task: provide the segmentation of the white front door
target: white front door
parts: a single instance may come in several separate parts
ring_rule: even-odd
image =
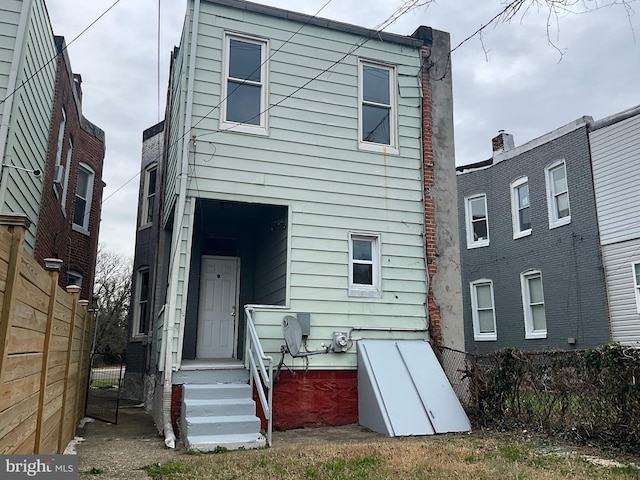
[[[198,324],[196,354],[197,358],[233,358],[237,336],[239,259],[232,257],[212,257],[204,256],[202,258]]]

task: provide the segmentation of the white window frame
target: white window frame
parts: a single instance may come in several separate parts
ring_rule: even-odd
[[[67,152],[65,170],[64,174],[65,176],[63,183],[63,187],[61,204],[61,208],[64,216],[66,217],[66,202],[68,190],[68,184],[71,167],[71,162],[73,151],[73,143],[71,138],[70,138]]]
[[[89,229],[90,214],[92,205],[93,187],[95,180],[95,171],[88,165],[84,163],[80,163],[76,177],[76,191],[74,195],[74,210],[72,220],[72,229],[79,232],[89,235]],[[77,183],[81,169],[82,170],[89,174],[88,181],[86,198],[84,198],[86,207],[83,218],[83,224],[81,225],[75,223],[75,216],[76,200],[78,196],[78,185]]]
[[[349,271],[348,276],[349,284],[348,295],[355,297],[363,297],[378,298],[382,296],[381,281],[381,234],[376,234],[353,232],[349,232],[349,238],[348,247],[349,259],[348,263]],[[372,261],[353,260],[353,240],[359,240],[370,241],[372,244]],[[363,263],[372,264],[372,284],[354,284],[353,271],[354,264],[360,264]]]
[[[493,283],[491,279],[479,279],[470,283],[471,297],[472,319],[474,335],[474,341],[497,341],[497,330],[495,310],[495,305]],[[477,286],[486,286],[487,284],[490,288],[491,296],[491,309],[493,316],[493,332],[481,332],[480,325],[479,310],[477,295]]]
[[[141,307],[140,309],[141,301],[141,287],[143,275],[147,274],[147,297],[144,301],[147,306],[147,315],[149,315],[151,285],[150,281],[151,279],[149,267],[143,267],[138,269],[136,273],[135,296],[134,312],[132,326],[131,337],[141,339],[146,338],[148,334],[140,332],[141,322],[140,323]],[[149,320],[148,318],[150,328],[150,317]]]
[[[519,188],[528,183],[528,177],[520,177],[512,182],[510,186],[511,196],[512,217],[513,237],[515,239],[531,235],[533,228],[523,229],[520,228],[520,208],[518,194]],[[528,206],[531,219],[531,196],[529,190],[529,204]]]
[[[73,270],[69,270],[67,273],[67,285],[71,285],[82,286],[83,277],[81,273],[77,271]],[[77,281],[73,282],[70,280],[73,279]]]
[[[490,235],[488,217],[488,211],[486,195],[484,192],[480,194],[476,194],[465,198],[465,218],[467,238],[467,248],[470,249],[488,246],[490,243]],[[474,240],[473,227],[473,221],[471,213],[471,202],[481,198],[482,198],[484,202],[486,227],[487,229],[487,239]]]
[[[399,154],[398,137],[397,104],[397,72],[395,66],[363,60],[359,60],[358,87],[358,145],[360,149],[369,151],[393,154]],[[390,144],[383,144],[371,142],[363,140],[363,130],[362,126],[363,116],[363,105],[366,104],[376,106],[377,104],[369,102],[365,102],[363,98],[364,93],[363,70],[364,65],[389,71],[389,95],[390,105],[382,104],[378,105],[390,109],[389,127],[390,131]]]
[[[544,300],[544,288],[541,271],[537,270],[529,270],[520,274],[523,310],[525,327],[525,339],[538,339],[547,338],[546,306]],[[532,306],[528,279],[539,277],[541,282],[542,294],[543,301],[542,304],[545,309],[545,328],[542,330],[535,330],[534,327]]]
[[[222,101],[219,125],[220,129],[235,132],[263,135],[268,135],[268,98],[269,74],[268,63],[269,43],[267,39],[225,32],[223,42],[223,49],[222,97]],[[227,98],[229,94],[228,88],[230,57],[230,43],[232,39],[244,42],[257,44],[261,46],[261,81],[257,82],[245,80],[242,82],[252,85],[261,86],[260,105],[260,118],[259,125],[255,125],[230,121],[227,120]]]
[[[550,230],[571,223],[571,215],[570,198],[568,184],[568,177],[565,160],[561,159],[552,163],[545,168],[547,198],[549,225]],[[566,193],[569,210],[569,215],[559,219],[556,200],[556,196],[566,192],[556,192],[551,172],[562,165],[564,170],[565,178],[567,185]]]
[[[640,275],[640,262],[633,262],[632,265],[632,272],[634,285],[635,297],[636,301],[637,313],[640,313],[640,280],[637,275]],[[636,268],[637,270],[639,272],[636,272]]]
[[[149,217],[149,200],[150,176],[152,171],[156,170],[156,185],[154,185],[155,190],[152,196],[155,198],[154,207],[158,197],[157,186],[158,163],[153,163],[145,169],[143,190],[142,207],[140,222],[140,228],[148,227],[153,224],[153,212],[151,212],[151,221],[147,221]]]
[[[62,108],[57,141],[57,148],[56,153],[55,166],[60,166],[62,158],[63,142],[65,134],[66,122],[66,114],[64,109]]]

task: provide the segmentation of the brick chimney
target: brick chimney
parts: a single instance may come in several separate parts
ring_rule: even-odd
[[[503,130],[499,130],[498,135],[492,139],[492,143],[493,155],[513,149],[515,147],[513,135],[507,133]]]

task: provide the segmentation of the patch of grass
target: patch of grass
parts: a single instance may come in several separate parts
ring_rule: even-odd
[[[105,472],[102,469],[94,467],[93,467],[88,470],[87,471],[86,473],[93,475],[99,475]]]
[[[103,378],[93,379],[91,383],[91,387],[94,388],[110,388],[116,386],[118,386],[118,380],[117,376],[112,378]]]
[[[381,442],[313,445],[276,445],[266,450],[231,451],[223,455],[182,456],[180,460],[160,466],[149,466],[144,469],[154,480],[229,480],[233,479],[290,480],[418,480],[451,478],[471,480],[498,480],[502,479],[541,480],[569,479],[602,480],[637,480],[640,471],[633,466],[617,467],[597,465],[584,460],[579,450],[555,449],[549,454],[549,444],[532,439],[523,439],[512,435],[483,433],[477,436],[456,437],[455,441],[448,441],[442,437],[399,438]],[[635,462],[635,457],[625,463]]]
[[[184,478],[197,478],[191,475],[193,470],[192,467],[184,462],[178,461],[172,461],[164,464],[152,464],[143,467],[143,470],[154,480],[164,480]]]

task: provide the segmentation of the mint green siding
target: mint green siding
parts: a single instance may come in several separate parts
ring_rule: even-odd
[[[53,36],[44,0],[25,1],[4,2],[0,12],[0,96],[4,99],[13,93],[10,111],[6,112],[4,102],[0,108],[3,122],[8,122],[8,131],[5,140],[2,162],[31,170],[35,169],[44,170],[46,157],[55,82],[55,59],[56,53]],[[42,187],[42,178],[37,178],[28,172],[3,166],[0,193],[0,210],[24,213],[33,222],[26,235],[25,246],[29,251],[33,252]],[[23,12],[25,25],[24,36],[19,39],[19,26],[23,4],[31,7]],[[12,88],[9,83],[12,68],[17,72],[16,87]]]
[[[293,21],[201,2],[194,90],[190,156],[190,171],[187,196],[207,199],[288,206],[289,224],[281,239],[273,237],[281,253],[262,266],[264,279],[287,275],[286,291],[268,292],[267,281],[259,291],[262,303],[275,304],[284,296],[286,308],[259,308],[256,314],[257,326],[267,354],[277,355],[283,342],[281,325],[284,314],[308,311],[311,315],[310,349],[320,348],[320,343],[330,344],[333,332],[348,332],[355,327],[354,337],[427,338],[426,319],[427,282],[424,255],[424,215],[421,142],[420,46],[371,39],[357,49],[353,46],[364,41],[361,36],[334,29],[306,25]],[[268,49],[268,134],[259,135],[220,130],[225,31],[268,41]],[[358,147],[358,82],[359,60],[388,64],[396,68],[395,96],[399,154],[366,151]],[[349,232],[381,236],[381,298],[349,297]],[[310,368],[350,368],[356,365],[355,348],[348,353],[312,357]],[[191,50],[189,35],[185,35],[181,50],[181,88],[187,86],[188,55]],[[360,327],[415,329],[412,333],[361,332]],[[179,116],[188,109],[177,101],[171,108]],[[183,149],[176,145],[169,162],[178,161]]]

